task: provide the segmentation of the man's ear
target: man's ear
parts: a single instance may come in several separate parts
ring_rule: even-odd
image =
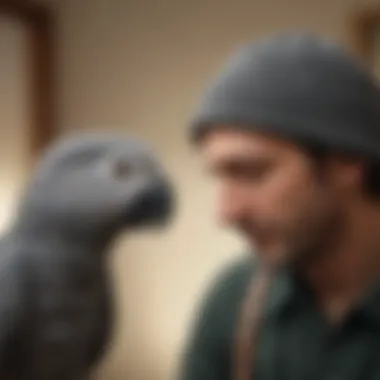
[[[363,161],[356,159],[343,157],[335,157],[331,159],[330,168],[330,178],[337,188],[343,191],[351,193],[352,192],[362,191],[363,183],[365,176],[365,164]]]

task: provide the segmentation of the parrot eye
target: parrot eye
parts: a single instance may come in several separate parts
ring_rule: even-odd
[[[123,179],[127,177],[131,174],[132,170],[132,168],[129,162],[122,160],[121,160],[114,163],[113,172],[113,173],[115,177]]]

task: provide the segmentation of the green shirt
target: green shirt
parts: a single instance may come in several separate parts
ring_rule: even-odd
[[[380,380],[380,291],[375,289],[345,320],[339,328],[329,325],[318,310],[309,293],[287,273],[283,270],[273,282],[268,297],[267,304],[256,347],[254,380]],[[249,261],[243,260],[229,267],[218,276],[204,300],[193,329],[185,353],[180,380],[232,380],[232,356],[234,344],[234,333],[244,294],[254,267]]]

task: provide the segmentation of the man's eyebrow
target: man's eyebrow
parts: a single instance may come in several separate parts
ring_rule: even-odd
[[[209,172],[214,173],[232,171],[242,169],[262,169],[267,166],[269,166],[271,161],[269,157],[262,155],[251,156],[247,155],[234,155],[236,156],[226,158],[222,160],[217,161],[213,163],[210,163],[206,169]]]
[[[246,163],[251,162],[253,163],[258,162],[262,162],[272,160],[273,156],[266,153],[258,153],[260,152],[255,153],[249,152],[245,153],[239,152],[240,153],[232,152],[230,153],[232,154],[225,153],[222,157],[218,157],[213,161],[224,163],[222,162],[229,163]]]

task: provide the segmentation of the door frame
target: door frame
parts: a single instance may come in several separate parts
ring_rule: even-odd
[[[30,74],[30,86],[29,105],[31,112],[31,119],[28,125],[29,130],[27,132],[30,137],[29,141],[27,166],[32,166],[40,154],[55,136],[57,131],[56,124],[56,104],[55,77],[54,26],[54,13],[52,8],[44,4],[38,4],[27,1],[17,0],[0,0],[0,13],[15,19],[25,25],[28,35],[29,56],[30,58],[27,67]]]
[[[355,53],[359,55],[365,62],[371,66],[373,64],[374,52],[373,39],[377,28],[380,28],[380,6],[378,5],[363,7],[354,9],[349,18],[348,23],[348,30],[349,44],[353,49]]]

